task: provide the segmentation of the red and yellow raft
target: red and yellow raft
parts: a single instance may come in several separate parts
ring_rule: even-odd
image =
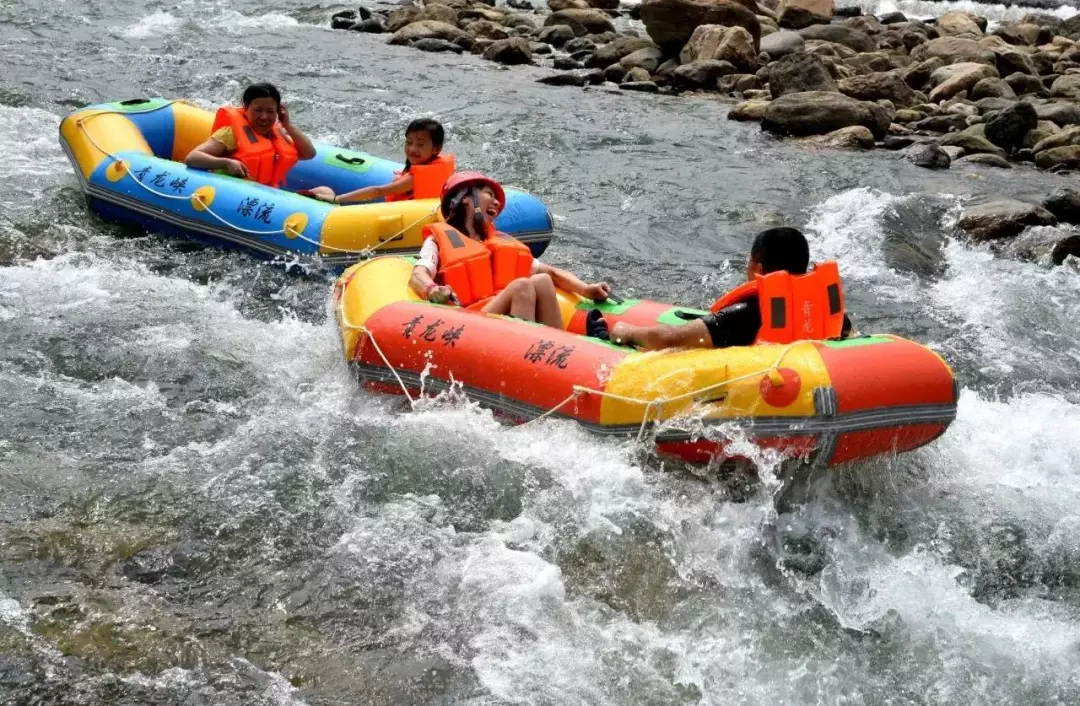
[[[876,335],[841,341],[813,341],[721,349],[682,349],[646,353],[552,327],[435,304],[420,299],[408,286],[413,260],[400,257],[383,257],[349,267],[335,284],[334,297],[346,358],[366,387],[387,392],[436,393],[459,384],[469,397],[519,422],[547,415],[571,418],[598,433],[635,436],[648,431],[659,452],[696,463],[725,455],[724,442],[736,428],[760,446],[829,465],[915,449],[939,437],[956,416],[957,389],[951,368],[933,350],[896,336]],[[588,309],[600,308],[610,326],[619,321],[680,324],[704,312],[643,300],[598,304],[560,291],[563,319],[570,330],[578,330]],[[721,433],[709,433],[717,425],[731,425]]]

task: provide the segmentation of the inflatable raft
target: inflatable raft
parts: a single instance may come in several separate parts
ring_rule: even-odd
[[[62,120],[59,138],[78,176],[90,207],[106,220],[213,244],[239,248],[270,258],[293,255],[318,256],[326,266],[343,266],[374,254],[418,252],[423,225],[439,218],[437,199],[429,199],[336,206],[291,192],[328,184],[338,193],[389,182],[403,166],[368,154],[316,143],[317,157],[300,162],[288,173],[284,191],[246,180],[186,167],[182,162],[189,151],[209,137],[215,114],[180,101],[138,99],[86,107]],[[498,228],[519,238],[539,256],[553,236],[549,210],[533,195],[507,188],[507,205],[496,222]]]
[[[917,448],[940,436],[956,416],[957,389],[951,369],[934,351],[896,336],[876,335],[841,341],[813,341],[723,349],[684,349],[645,353],[578,334],[590,309],[600,309],[610,326],[621,320],[641,325],[654,323],[683,324],[707,312],[642,300],[599,304],[560,292],[560,306],[568,331],[422,301],[408,286],[413,259],[384,256],[355,265],[344,272],[335,285],[335,306],[347,359],[366,388],[409,395],[437,393],[458,384],[469,397],[519,423],[549,416],[572,418],[597,433],[643,437],[647,432],[660,453],[699,463],[727,455],[724,439],[747,437],[760,446],[829,465]]]

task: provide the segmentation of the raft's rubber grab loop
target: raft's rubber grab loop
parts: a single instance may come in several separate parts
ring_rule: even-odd
[[[357,254],[363,257],[370,255],[384,245],[402,239],[405,233],[424,222],[438,211],[438,206],[403,228],[392,236],[376,244],[359,249],[341,248],[324,244],[320,241],[312,239],[295,230],[284,228],[266,231],[257,231],[239,227],[213,211],[211,207],[199,195],[181,196],[156,191],[137,178],[126,161],[101,147],[86,128],[86,123],[102,115],[127,115],[149,113],[169,107],[177,103],[188,103],[182,100],[171,100],[163,105],[142,111],[102,111],[76,120],[76,125],[96,149],[122,168],[127,175],[131,176],[133,181],[143,189],[156,196],[172,200],[197,200],[203,206],[203,210],[228,227],[236,231],[251,235],[264,236],[286,234],[323,249],[348,254]],[[140,102],[150,102],[145,99],[132,99]]]
[[[795,347],[807,341],[796,341],[785,345],[773,363],[768,367],[706,386],[695,390],[670,397],[648,400],[621,395],[573,384],[571,394],[556,405],[534,418],[526,421],[515,428],[520,429],[554,414],[570,403],[585,395],[595,395],[631,404],[643,405],[645,410],[636,438],[640,442],[644,435],[646,427],[651,420],[656,409],[670,403],[696,397],[723,387],[765,375],[775,376],[788,353]],[[345,297],[341,296],[338,305],[341,324],[344,328],[361,332],[372,344],[382,361],[394,376],[401,389],[414,408],[416,402],[403,381],[378,344],[373,334],[366,326],[354,324],[349,320],[344,305]]]
[[[136,98],[123,101],[119,101],[119,105],[129,106],[145,104],[151,102],[151,99],[141,98]]]
[[[354,165],[359,165],[364,163],[367,161],[362,157],[348,157],[340,153],[335,155],[335,157],[337,160],[347,164]]]

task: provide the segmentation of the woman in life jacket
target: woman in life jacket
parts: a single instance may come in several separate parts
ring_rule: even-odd
[[[752,245],[746,271],[747,282],[724,295],[713,304],[710,314],[682,325],[635,326],[622,322],[615,324],[610,335],[611,340],[620,344],[654,350],[673,347],[716,348],[751,345],[755,343],[790,343],[798,340],[844,338],[853,334],[850,320],[844,311],[843,294],[836,263],[826,262],[810,267],[808,244],[803,234],[795,228],[780,227],[766,230],[757,235]]]
[[[455,170],[454,156],[441,154],[445,136],[444,127],[433,119],[416,119],[408,125],[405,132],[405,168],[390,183],[366,187],[338,195],[329,187],[321,186],[311,189],[308,194],[321,200],[337,204],[368,201],[383,197],[387,202],[412,199],[439,198],[446,182]]]
[[[458,172],[447,182],[442,198],[442,210],[447,222],[425,225],[425,236],[419,258],[411,276],[410,285],[417,294],[434,303],[454,301],[464,307],[491,314],[508,314],[524,320],[535,321],[557,328],[564,328],[555,291],[556,287],[598,301],[604,301],[612,291],[606,282],[587,284],[569,272],[544,264],[533,258],[527,246],[512,238],[495,230],[494,221],[503,208],[506,196],[500,184],[477,172]]]
[[[243,93],[242,107],[226,106],[218,109],[210,137],[191,151],[183,161],[188,167],[207,170],[220,170],[233,176],[251,179],[264,185],[281,188],[288,172],[297,161],[314,158],[316,151],[309,138],[291,122],[287,108],[281,102],[280,92],[270,82],[250,85]]]

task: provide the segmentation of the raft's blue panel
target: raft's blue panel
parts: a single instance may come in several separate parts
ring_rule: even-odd
[[[168,160],[172,155],[175,136],[175,119],[171,101],[159,98],[153,99],[139,99],[95,105],[87,108],[121,112],[137,126],[151,148],[155,156]]]
[[[196,235],[233,241],[238,245],[267,255],[282,250],[315,255],[319,249],[318,244],[324,219],[333,206],[309,198],[259,185],[253,182],[188,168],[178,163],[134,152],[125,152],[118,155],[131,165],[131,172],[115,183],[106,179],[107,160],[89,177],[90,196],[111,201],[117,206],[159,221],[167,221],[182,229],[186,227]],[[220,219],[205,211],[196,211],[189,196],[204,184],[215,188],[215,196],[210,208]],[[289,238],[282,232],[285,219],[296,212],[304,212],[309,219],[301,237]],[[137,178],[142,186],[133,182]]]

